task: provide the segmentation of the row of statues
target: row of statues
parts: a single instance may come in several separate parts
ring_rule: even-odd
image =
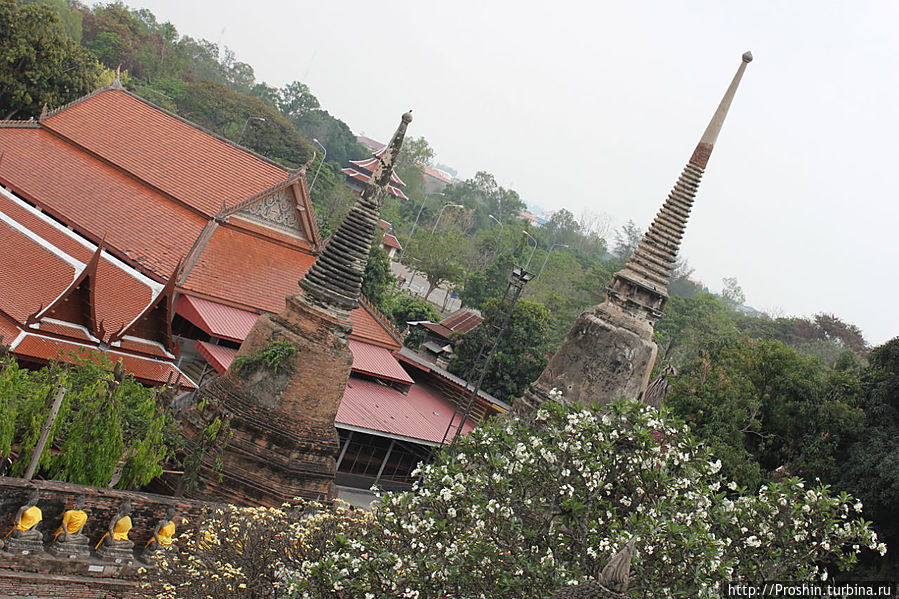
[[[44,541],[40,526],[44,514],[38,506],[39,494],[35,488],[13,518],[13,526],[0,543],[0,547],[8,552],[26,555],[44,551]],[[77,498],[73,508],[64,512],[61,524],[54,533],[47,551],[54,555],[71,559],[88,558],[91,554],[91,543],[84,531],[88,518],[85,508],[86,498],[82,495]],[[127,537],[133,526],[131,515],[132,509],[130,501],[126,499],[117,512],[109,521],[105,532],[92,547],[100,557],[119,563],[132,563],[134,543]],[[174,508],[169,508],[164,518],[158,521],[150,538],[142,550],[140,559],[152,564],[156,553],[172,544],[175,531]]]

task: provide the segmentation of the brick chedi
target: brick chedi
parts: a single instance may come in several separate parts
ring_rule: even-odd
[[[525,413],[548,399],[551,389],[561,390],[565,402],[587,404],[594,401],[604,403],[620,397],[638,398],[645,389],[656,358],[657,347],[654,341],[654,325],[661,318],[668,297],[667,287],[698,186],[712,150],[747,64],[752,60],[751,53],[747,52],[719,106],[675,186],[633,255],[624,268],[614,275],[607,292],[607,300],[581,314],[544,371],[515,404],[515,412]]]
[[[338,438],[334,422],[351,371],[352,355],[347,342],[351,330],[350,313],[357,305],[364,272],[386,191],[411,115],[407,112],[355,205],[300,283],[300,292],[290,297],[283,313],[262,315],[247,336],[229,370],[200,389],[197,402],[215,407],[202,414],[199,408],[191,408],[184,419],[185,435],[198,447],[202,429],[216,413],[229,419],[233,434],[224,451],[220,471],[215,473],[213,456],[205,457],[197,487],[186,495],[240,504],[276,506],[294,497],[332,499],[337,495],[334,480]],[[276,355],[278,349],[289,348],[273,364],[259,357]]]

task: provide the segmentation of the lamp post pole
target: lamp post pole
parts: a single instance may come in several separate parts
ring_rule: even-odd
[[[503,223],[490,213],[488,217],[496,222],[500,225],[500,229],[497,238],[497,252],[500,248],[501,239],[503,228]]]
[[[462,204],[444,204],[441,209],[436,220],[431,232],[432,237],[436,231],[437,226],[442,215],[444,210],[448,207],[463,208]]]
[[[246,119],[239,137],[237,141],[237,145],[240,145],[243,136],[246,130],[248,123],[252,120],[256,120],[264,122],[267,120],[261,117],[249,117]]]
[[[552,244],[537,275],[536,279],[541,275],[545,267],[549,257],[555,247],[561,247],[568,248],[569,246],[565,244]]]
[[[407,247],[409,246],[413,237],[422,212],[425,204],[425,199],[423,199],[419,209],[411,231],[406,245],[402,249],[399,256],[398,261],[402,261]]]
[[[534,245],[528,260],[524,268],[526,271],[528,267],[532,258],[537,247],[537,242],[528,232],[523,230],[522,233],[533,241]]]
[[[323,149],[324,153],[322,158],[317,168],[315,173],[311,184],[309,188],[310,195],[315,184],[317,177],[322,166],[326,158],[327,154],[327,150],[315,137],[313,140],[317,145]]]
[[[479,354],[464,381],[466,385],[464,393],[468,392],[469,381],[480,366],[480,373],[477,382],[472,390],[461,419],[450,441],[450,447],[454,446],[461,433],[463,427],[470,415],[471,410],[480,390],[487,372],[503,335],[510,322],[514,308],[522,293],[525,284],[534,278],[534,275],[519,266],[515,265],[510,275],[502,307],[504,311],[503,320],[483,363],[479,364],[489,341],[489,335],[482,343]],[[441,446],[446,444],[455,420],[461,410],[462,402],[458,402],[444,435]]]

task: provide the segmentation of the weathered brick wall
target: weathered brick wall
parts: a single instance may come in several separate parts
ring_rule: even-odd
[[[232,415],[231,426],[233,435],[224,453],[220,480],[212,471],[214,456],[208,456],[198,488],[191,495],[239,504],[276,506],[295,497],[329,500],[337,496],[334,480],[338,439],[334,421],[352,365],[352,356],[347,341],[351,326],[348,312],[337,310],[331,311],[307,302],[303,291],[289,298],[286,310],[278,315],[263,315],[258,319],[242,345],[237,357],[248,356],[267,347],[272,341],[286,339],[297,349],[276,371],[266,365],[234,367],[202,388],[197,397]],[[183,418],[185,437],[196,440],[209,416],[201,417],[195,408]]]
[[[114,516],[125,499],[131,499],[133,528],[129,536],[137,547],[143,547],[150,538],[158,520],[164,517],[168,507],[175,507],[177,528],[179,532],[190,528],[192,522],[198,522],[205,502],[146,493],[85,486],[53,481],[28,481],[20,478],[0,477],[0,538],[12,528],[14,516],[26,500],[31,486],[36,487],[41,495],[38,506],[42,511],[43,519],[40,526],[47,544],[52,539],[52,535],[60,525],[63,512],[73,506],[76,498],[83,493],[86,497],[86,510],[88,517],[84,532],[95,544],[106,531],[110,519]],[[180,519],[188,520],[185,525]]]
[[[138,591],[138,583],[134,581],[105,578],[96,578],[60,575],[52,573],[13,572],[0,568],[0,599],[6,599],[12,597],[30,597],[34,599],[137,599],[142,596]]]

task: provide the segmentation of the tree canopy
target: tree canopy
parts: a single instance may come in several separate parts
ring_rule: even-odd
[[[69,35],[56,10],[44,3],[31,3],[20,5],[14,0],[0,0],[0,115],[3,119],[38,117],[44,104],[54,107],[67,103],[95,89],[102,70],[98,61]]]

